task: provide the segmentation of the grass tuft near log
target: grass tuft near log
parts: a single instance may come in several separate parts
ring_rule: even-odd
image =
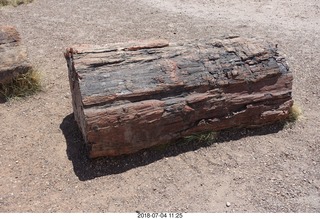
[[[23,74],[19,74],[16,78],[14,78],[8,83],[4,84],[0,84],[0,98],[3,99],[8,100],[16,98],[21,98],[29,96],[41,90],[41,82],[40,84],[41,79],[40,72],[37,70],[32,69],[27,72],[27,73]]]
[[[298,104],[294,103],[292,107],[290,108],[289,115],[289,119],[288,117],[289,122],[294,122],[299,121],[302,117],[302,110],[300,106]]]
[[[301,107],[296,103],[295,103],[290,107],[288,117],[286,120],[282,121],[281,121],[284,126],[285,129],[291,129],[295,126],[296,122],[300,121],[304,118],[303,115]]]
[[[40,73],[33,67],[29,60],[26,47],[22,45],[20,35],[16,29],[12,26],[0,26],[0,95],[1,101],[6,100],[17,97],[25,97],[35,93],[36,92],[41,89],[40,80]]]
[[[210,132],[198,133],[197,133],[184,137],[184,141],[187,143],[200,143],[208,145],[210,145],[216,142],[218,133],[216,132],[208,131]]]
[[[0,0],[0,7],[5,6],[11,5],[13,6],[17,6],[22,4],[29,3],[33,2],[33,0]]]

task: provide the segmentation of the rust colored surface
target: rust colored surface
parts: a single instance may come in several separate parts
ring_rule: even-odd
[[[207,41],[198,41],[169,44],[163,41],[120,44],[101,46],[82,45],[68,50],[65,54],[68,63],[70,84],[73,100],[73,107],[76,120],[81,130],[89,149],[90,157],[111,156],[133,153],[142,149],[169,142],[194,133],[209,131],[217,131],[237,127],[257,127],[288,118],[289,110],[293,103],[291,94],[293,78],[284,58],[278,52],[276,46],[263,40],[236,38],[229,39],[215,39]]]

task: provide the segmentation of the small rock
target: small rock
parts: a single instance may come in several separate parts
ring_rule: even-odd
[[[231,203],[230,202],[226,202],[226,206],[229,207],[231,206]]]

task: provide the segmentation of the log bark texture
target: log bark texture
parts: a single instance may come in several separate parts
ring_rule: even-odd
[[[26,73],[33,68],[28,60],[26,49],[21,43],[20,35],[14,27],[8,26],[0,26],[0,84],[4,84],[9,82],[20,74]]]
[[[65,54],[69,71],[69,77],[75,118],[81,130],[89,149],[89,157],[110,156],[132,153],[148,147],[166,143],[194,133],[209,131],[216,131],[236,127],[254,127],[272,123],[287,118],[293,102],[291,93],[293,78],[284,57],[279,54],[275,45],[262,40],[231,37],[232,38],[176,43],[171,43],[161,40],[100,46],[90,45],[81,45],[68,49]]]

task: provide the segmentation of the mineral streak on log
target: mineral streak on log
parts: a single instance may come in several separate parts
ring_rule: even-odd
[[[293,103],[291,94],[293,78],[283,56],[279,55],[275,45],[261,40],[236,37],[204,41],[197,41],[177,43],[170,43],[160,40],[148,42],[136,42],[101,46],[91,45],[80,45],[67,50],[65,54],[69,71],[69,78],[72,95],[74,114],[89,149],[89,157],[110,156],[132,153],[148,147],[166,143],[194,133],[208,131],[216,131],[234,127],[254,127],[272,123],[287,118],[291,107]]]

